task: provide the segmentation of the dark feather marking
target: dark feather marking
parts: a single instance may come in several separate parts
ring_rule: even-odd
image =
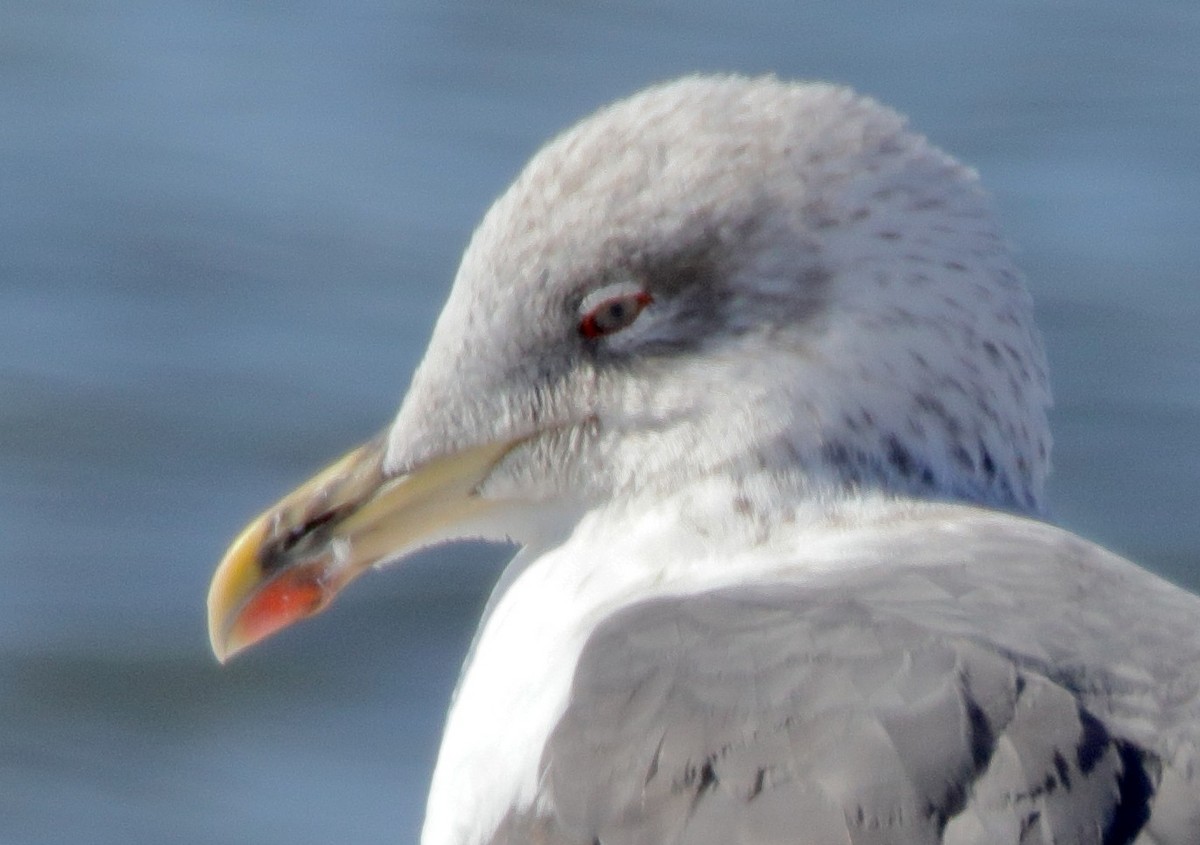
[[[968,803],[973,785],[986,771],[996,748],[997,736],[984,711],[977,703],[970,689],[969,678],[965,673],[960,679],[963,692],[963,701],[967,718],[973,770],[969,778],[947,794],[944,805],[940,807],[934,806],[927,807],[927,815],[937,821],[939,841],[944,835],[945,829],[950,820],[963,812]]]
[[[1061,782],[1064,788],[1069,790],[1071,787],[1071,781],[1069,768],[1069,764],[1063,756],[1061,752],[1056,750],[1053,756],[1053,760],[1058,778],[1059,782]]]
[[[1103,845],[1131,845],[1135,840],[1149,818],[1157,780],[1161,767],[1157,758],[1145,750],[1131,743],[1118,740],[1115,744],[1121,760],[1122,768],[1118,783],[1118,799],[1104,836]]]
[[[1081,736],[1076,749],[1078,767],[1083,775],[1089,775],[1095,766],[1104,756],[1112,739],[1101,721],[1084,709],[1080,707],[1079,714],[1081,726]]]
[[[975,469],[975,463],[969,452],[960,443],[956,443],[952,446],[951,455],[961,468],[970,473],[974,473]]]
[[[972,758],[977,774],[985,769],[995,751],[996,739],[985,713],[968,693],[965,703],[969,724]]]
[[[664,734],[660,738],[650,762],[647,771],[643,785],[648,785],[653,778],[657,775],[659,769],[662,750],[666,735]]]
[[[1024,841],[1026,837],[1039,820],[1041,815],[1039,810],[1030,811],[1022,820],[1019,835],[1019,840]]]
[[[707,790],[720,782],[713,765],[722,752],[718,752],[707,756],[699,767],[689,763],[684,770],[682,779],[677,783],[684,789],[694,789],[697,800]]]
[[[764,788],[765,772],[765,768],[759,767],[756,771],[755,778],[750,791],[746,800],[752,800],[762,793]]]
[[[996,470],[996,465],[987,447],[981,445],[982,459],[982,467],[989,480],[994,477]]]

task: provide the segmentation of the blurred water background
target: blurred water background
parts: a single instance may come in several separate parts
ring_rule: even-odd
[[[387,421],[408,382],[474,222],[543,139],[596,106],[664,78],[695,70],[731,70],[848,82],[910,114],[916,126],[983,173],[1034,289],[1056,380],[1056,511],[1058,520],[1194,588],[1200,586],[1200,94],[1200,6],[1192,0],[871,4],[845,1],[555,2],[324,0],[242,3],[183,0],[0,0],[0,844],[415,842],[443,712],[475,619],[506,550],[460,547],[428,554],[402,569],[365,577],[328,613],[218,670],[207,651],[203,605],[209,575],[228,538],[258,509]]]

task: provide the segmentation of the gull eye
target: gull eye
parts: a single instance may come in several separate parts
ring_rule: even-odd
[[[579,325],[579,333],[589,340],[613,334],[631,325],[645,308],[653,302],[653,297],[644,290],[622,286],[613,286],[597,291],[585,299],[581,306],[582,314]]]

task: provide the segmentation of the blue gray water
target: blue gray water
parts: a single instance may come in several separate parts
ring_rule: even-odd
[[[1200,587],[1200,170],[1199,5],[1192,0],[870,4],[839,1],[567,2],[296,0],[286,3],[219,3],[179,0],[1,0],[0,30],[0,844],[413,842],[445,704],[476,615],[504,553],[477,548],[444,550],[362,581],[329,613],[219,670],[207,653],[203,606],[208,577],[229,536],[251,515],[323,463],[384,425],[404,390],[474,222],[544,138],[597,105],[657,80],[694,70],[734,70],[846,81],[904,110],[925,133],[982,171],[1033,285],[1057,384],[1055,501],[1058,520],[1192,587]]]

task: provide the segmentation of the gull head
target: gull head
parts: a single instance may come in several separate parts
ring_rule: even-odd
[[[453,290],[387,442],[387,470],[405,472],[438,455],[498,439],[521,442],[493,470],[483,490],[515,498],[606,497],[677,487],[700,475],[777,473],[815,493],[859,487],[972,501],[1020,511],[1040,510],[1049,447],[1045,362],[1025,291],[974,174],[907,129],[899,115],[843,88],[758,80],[694,78],[654,88],[599,112],[547,145],[488,212],[465,253]]]
[[[427,544],[464,535],[522,539],[546,509],[599,507],[644,495],[661,496],[718,475],[786,502],[873,494],[966,502],[1023,513],[1041,514],[1050,442],[1046,417],[1049,395],[1044,356],[1028,295],[974,174],[907,128],[902,116],[842,87],[731,77],[695,77],[660,85],[601,110],[545,145],[488,212],[472,238],[422,363],[391,427],[252,522],[222,562],[209,596],[213,646],[221,658],[316,610],[365,567]]]

